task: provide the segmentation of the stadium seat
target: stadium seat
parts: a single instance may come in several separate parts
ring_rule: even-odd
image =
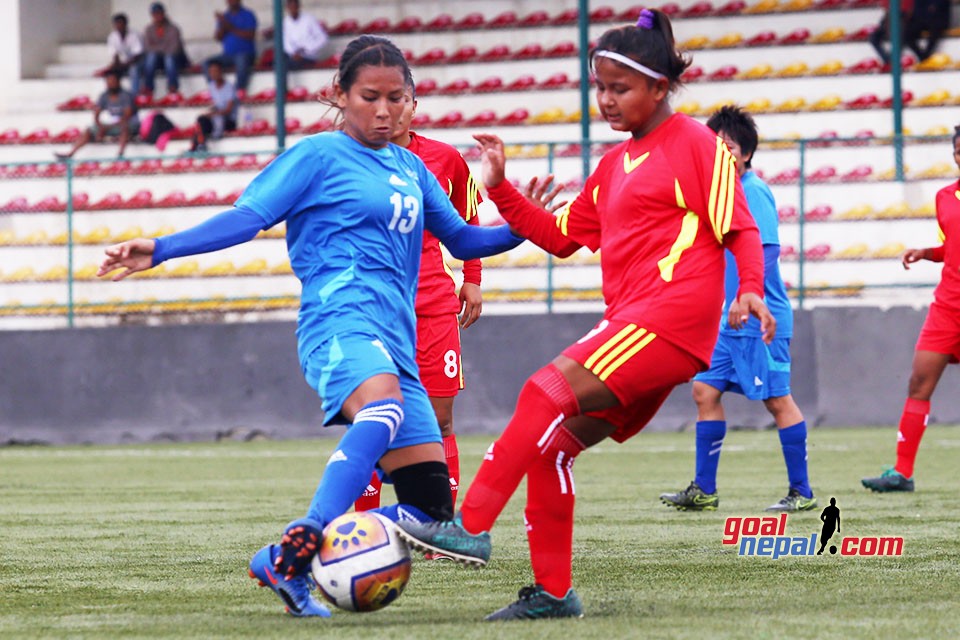
[[[391,31],[391,23],[389,19],[384,17],[378,17],[363,25],[360,29],[360,33],[375,34],[383,34]]]
[[[135,239],[140,237],[144,237],[144,233],[142,227],[138,225],[134,225],[126,228],[124,231],[113,235],[110,239],[110,243],[118,243]]]
[[[768,181],[772,184],[791,184],[796,183],[799,179],[799,169],[795,168],[787,169],[780,172]]]
[[[872,218],[874,215],[874,211],[872,206],[867,204],[862,204],[853,207],[850,209],[836,216],[836,219],[841,220],[866,220]]]
[[[39,128],[24,136],[21,140],[22,143],[29,144],[45,144],[51,141],[51,136],[49,130],[46,128]]]
[[[154,206],[162,208],[173,208],[185,206],[189,203],[183,191],[175,190],[154,203]]]
[[[153,195],[151,191],[147,189],[140,189],[132,197],[122,204],[125,208],[134,209],[147,208],[153,206]]]
[[[513,81],[506,86],[506,91],[513,91],[528,90],[536,87],[537,82],[534,76],[530,75],[523,75]]]
[[[755,114],[760,114],[769,112],[772,108],[772,104],[770,100],[766,98],[755,98],[746,104],[744,108],[748,113]]]
[[[123,197],[118,193],[112,192],[90,206],[91,210],[104,210],[120,208],[124,203]]]
[[[112,234],[107,226],[101,225],[84,234],[80,234],[78,241],[79,244],[89,245],[104,244],[110,241]]]
[[[415,89],[418,96],[424,96],[429,95],[438,90],[438,84],[435,80],[427,78],[415,84]]]
[[[856,243],[838,252],[834,255],[834,259],[847,260],[860,260],[866,258],[869,252],[869,248],[867,244],[863,243]]]
[[[699,102],[693,101],[685,101],[676,107],[676,111],[684,114],[690,116],[698,115],[701,111],[701,106]]]
[[[837,95],[828,95],[819,99],[809,107],[811,111],[832,111],[838,109],[842,104],[842,98]]]
[[[504,60],[510,57],[510,48],[506,45],[501,44],[493,47],[480,55],[479,60],[486,62],[491,62]]]
[[[408,33],[419,30],[423,26],[420,18],[416,16],[409,16],[405,17],[393,26],[393,33]]]
[[[867,41],[876,27],[874,23],[871,23],[860,28],[853,32],[847,34],[845,40],[848,42],[860,42]]]
[[[32,208],[34,211],[55,212],[63,212],[66,208],[66,204],[57,197],[55,196],[47,196],[38,201]]]
[[[846,68],[846,73],[853,74],[859,74],[876,73],[881,71],[883,65],[877,58],[867,58]]]
[[[954,66],[951,59],[946,53],[937,52],[928,57],[927,59],[916,64],[913,68],[914,71],[942,71]]]
[[[457,126],[464,122],[464,117],[461,111],[451,111],[434,122],[434,126],[438,128],[447,128]]]
[[[9,128],[0,133],[0,144],[16,144],[20,139],[20,135],[18,130],[14,128]]]
[[[778,218],[780,222],[785,223],[796,222],[799,218],[799,214],[796,207],[789,205],[783,205],[778,210]]]
[[[477,48],[471,45],[464,45],[452,53],[449,57],[447,61],[448,64],[457,64],[471,62],[478,56],[478,52]]]
[[[878,219],[897,219],[906,218],[910,212],[910,206],[905,202],[901,201],[890,205],[879,211],[874,215]]]
[[[673,2],[669,2],[660,6],[660,11],[667,15],[671,20],[678,16],[681,12],[681,8],[677,3]],[[639,17],[639,12],[637,12],[637,17]]]
[[[145,175],[161,173],[163,169],[162,160],[155,158],[144,160],[135,166],[131,168],[131,172],[135,174]]]
[[[439,93],[443,95],[451,95],[467,93],[470,89],[470,82],[464,78],[459,78],[440,88]]]
[[[286,98],[288,102],[301,102],[309,100],[311,96],[310,90],[302,86],[297,86],[287,90]]]
[[[760,0],[756,4],[750,5],[744,10],[744,13],[749,14],[760,14],[773,12],[779,10],[779,0]]]
[[[841,178],[841,182],[857,182],[866,180],[870,178],[873,172],[872,167],[865,165],[861,165],[844,174]]]
[[[780,6],[780,11],[787,12],[795,12],[808,10],[813,4],[813,0],[789,0]]]
[[[483,80],[473,87],[473,93],[486,93],[499,91],[503,89],[504,85],[502,78],[498,76],[492,76]]]
[[[576,8],[573,8],[562,11],[552,18],[550,24],[557,26],[564,26],[574,24],[578,21],[579,13]],[[629,21],[635,21],[637,17],[631,18],[625,17],[622,13],[619,19]]]
[[[833,209],[830,205],[822,204],[823,205],[818,205],[805,213],[805,220],[811,222],[820,222],[825,221],[831,218],[833,213]],[[832,175],[836,175],[835,169]]]
[[[539,84],[538,89],[550,89],[571,87],[573,84],[567,74],[563,72],[558,72],[553,74]]]
[[[518,15],[513,11],[505,11],[492,18],[487,24],[487,28],[501,28],[514,27],[518,21]]]
[[[806,107],[806,102],[804,98],[800,97],[795,97],[787,99],[776,106],[775,110],[780,113],[789,113],[801,111]]]
[[[683,73],[681,77],[684,82],[691,82],[699,80],[705,77],[705,72],[703,68],[699,66],[691,66]]]
[[[776,33],[772,31],[766,30],[758,33],[746,40],[745,45],[750,47],[770,45],[776,41],[777,37]]]
[[[93,107],[93,102],[88,95],[77,95],[57,105],[57,109],[61,111],[86,110]]]
[[[955,166],[945,162],[939,162],[932,165],[926,169],[917,173],[913,178],[922,180],[929,179],[938,179],[951,177],[955,170]]]
[[[606,6],[602,6],[592,10],[589,14],[589,21],[592,23],[610,21],[617,19],[617,13],[612,7]]]
[[[424,113],[420,113],[415,115],[411,121],[411,127],[414,129],[419,129],[428,128],[434,125],[431,116]]]
[[[199,272],[199,262],[194,260],[176,262],[173,268],[168,271],[167,277],[174,278],[180,278],[195,277]]]
[[[721,16],[729,16],[738,14],[744,11],[748,4],[742,0],[730,0],[716,9],[716,13]]]
[[[79,139],[81,135],[80,129],[76,127],[68,127],[52,137],[50,141],[54,143],[62,143],[60,144],[72,143]]]
[[[454,18],[448,14],[440,14],[424,25],[423,29],[427,31],[432,31],[447,30],[453,28],[455,24]]]
[[[515,51],[511,57],[514,60],[524,60],[538,58],[543,56],[544,52],[543,46],[538,43],[530,43]]]
[[[913,102],[914,96],[913,92],[908,90],[903,90],[901,96],[901,101],[904,106],[906,106]],[[883,108],[891,108],[893,105],[893,97],[891,97],[881,100],[879,106]]]
[[[530,115],[528,110],[524,108],[519,108],[514,110],[502,118],[497,121],[497,124],[503,126],[519,125],[525,123],[529,116]]]
[[[444,63],[446,62],[446,52],[441,48],[431,48],[415,60],[415,64],[420,65],[432,65]]]
[[[236,270],[235,275],[242,276],[254,276],[265,275],[268,271],[269,267],[265,259],[260,258],[254,259],[246,263],[237,269]]]
[[[255,155],[251,154],[247,154],[237,158],[229,164],[229,169],[232,171],[244,171],[255,170],[259,168],[259,163]]]
[[[563,41],[551,47],[544,52],[543,56],[548,58],[569,57],[575,56],[577,52],[577,45],[571,41]]]
[[[817,261],[827,259],[831,253],[831,248],[829,244],[825,243],[819,243],[807,248],[804,253],[804,257],[808,260]]]
[[[332,130],[334,126],[334,122],[328,118],[322,118],[304,128],[303,133],[310,134],[318,133]]]
[[[493,110],[484,110],[478,113],[466,121],[465,124],[472,127],[480,127],[492,124],[498,120],[496,114]]]
[[[807,74],[809,70],[808,66],[803,61],[798,61],[789,64],[778,70],[775,74],[776,77],[787,78],[799,77]]]
[[[43,169],[39,171],[38,176],[45,178],[56,178],[65,176],[66,172],[66,165],[62,163],[47,164]]]
[[[845,30],[841,27],[832,27],[810,38],[807,42],[811,44],[823,44],[839,42],[843,41],[846,36]]]
[[[690,38],[681,43],[680,48],[687,50],[697,50],[705,48],[711,43],[711,39],[705,35],[698,35]]]
[[[332,35],[348,35],[356,33],[359,31],[359,22],[355,19],[350,18],[344,20],[332,27],[328,32]]]
[[[739,79],[761,79],[769,77],[773,71],[773,67],[768,63],[761,63],[739,74]]]
[[[699,0],[685,9],[681,14],[681,18],[694,18],[705,17],[712,14],[714,11],[714,7],[710,2],[703,0]]]
[[[897,242],[891,242],[874,251],[871,257],[878,259],[893,259],[898,258],[906,251],[906,247],[903,243]]]
[[[712,42],[712,48],[731,48],[739,46],[743,43],[743,35],[737,32],[731,32],[723,35]]]
[[[921,98],[914,103],[914,106],[924,106],[928,107],[937,106],[943,106],[949,103],[951,98],[950,94],[947,90],[941,89],[929,94]]]
[[[818,76],[836,75],[842,72],[844,68],[844,66],[842,62],[838,60],[830,60],[819,65],[813,69],[812,74]]]
[[[74,210],[87,210],[90,206],[90,198],[88,194],[84,192],[76,192],[72,194],[73,206]]]
[[[846,108],[851,109],[864,109],[873,108],[879,106],[881,103],[880,99],[873,93],[867,93],[845,103]]]
[[[831,166],[825,166],[819,168],[811,174],[807,176],[807,181],[810,183],[822,183],[831,181],[837,177],[837,171],[835,167]]]
[[[706,79],[712,81],[724,81],[733,79],[738,73],[737,67],[732,65],[724,65],[709,74]]]
[[[536,10],[518,21],[518,27],[534,27],[547,25],[550,21],[550,16],[545,10]]]
[[[846,5],[847,0],[817,0],[814,4],[814,8],[818,10],[827,10],[841,8]]]
[[[177,204],[171,205],[169,206],[213,206],[219,204],[219,199],[215,191],[210,189],[201,192],[188,200],[184,197],[182,201]],[[174,192],[182,196],[182,192]],[[168,198],[175,194],[170,194]]]
[[[170,108],[173,107],[180,107],[184,101],[183,95],[178,92],[174,92],[172,93],[168,93],[159,100],[155,100],[154,102],[157,106]]]
[[[792,45],[801,44],[805,42],[809,39],[811,34],[809,29],[801,27],[792,31],[779,40],[779,45]]]

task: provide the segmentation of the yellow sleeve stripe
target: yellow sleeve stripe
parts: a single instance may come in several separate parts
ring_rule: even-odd
[[[596,374],[604,382],[620,367],[654,340],[658,336],[652,332],[646,334],[643,338],[613,362],[605,369],[601,372]]]
[[[568,236],[568,220],[570,212],[570,202],[563,206],[556,215],[555,220],[556,225],[559,230],[564,236]]]
[[[479,186],[471,174],[467,176],[466,199],[466,215],[465,220],[468,221],[477,215],[479,202]]]
[[[729,230],[732,222],[735,188],[736,171],[733,157],[726,148],[719,136],[716,141],[717,145],[708,201],[708,216],[717,241],[722,243],[723,237]]]
[[[585,362],[584,366],[589,369],[615,345],[637,329],[637,325],[633,324],[628,324],[593,353]],[[642,329],[640,331],[646,331]]]
[[[593,202],[595,206],[598,202],[598,199],[600,187],[600,185],[596,185],[598,186],[595,186],[592,192]]]
[[[678,207],[684,210],[688,210],[681,188],[680,184],[678,179],[675,179],[675,193]]]
[[[939,223],[937,223],[937,232],[938,238],[941,244],[945,243],[946,239],[945,233]]]

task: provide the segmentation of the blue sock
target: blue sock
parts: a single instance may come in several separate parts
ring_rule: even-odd
[[[352,424],[339,442],[337,448],[329,459],[306,516],[318,521],[323,527],[333,519],[345,513],[366,488],[376,463],[386,452],[390,442],[403,420],[403,410],[401,401],[390,399],[369,403],[357,413]]]
[[[696,467],[695,482],[707,494],[716,493],[716,479],[721,449],[726,430],[726,423],[723,419],[715,421],[698,421],[696,425]]]
[[[420,523],[426,523],[433,522],[434,519],[416,507],[408,504],[397,504],[388,505],[373,509],[371,511],[382,515],[394,522],[405,521]]]
[[[778,431],[791,489],[796,489],[805,499],[813,496],[809,483],[807,471],[807,455],[806,446],[807,432],[805,420],[794,425]]]

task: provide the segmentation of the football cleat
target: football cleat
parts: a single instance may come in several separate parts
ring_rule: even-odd
[[[865,478],[861,480],[863,486],[875,492],[913,492],[915,487],[913,478],[907,478],[893,468],[888,466],[879,477]]]
[[[665,493],[660,495],[660,499],[663,504],[670,506],[682,511],[711,511],[716,510],[719,504],[719,498],[717,492],[706,494],[694,480],[686,489],[676,493]]]
[[[274,569],[279,574],[291,578],[308,574],[312,560],[320,547],[323,527],[315,520],[307,518],[292,521],[286,528],[279,546],[279,552],[275,559]]]
[[[766,508],[765,511],[788,512],[795,512],[812,510],[817,507],[817,499],[813,496],[806,498],[795,489],[791,488],[786,496],[776,503]]]
[[[485,566],[489,559],[491,551],[490,533],[470,534],[463,527],[459,512],[452,520],[423,523],[401,520],[396,523],[398,536],[412,549],[425,553],[442,554],[459,563],[479,568]]]
[[[548,618],[583,618],[583,611],[581,602],[574,589],[570,588],[563,598],[558,598],[546,592],[540,584],[520,588],[518,595],[518,600],[487,616],[485,621],[539,619]]]
[[[331,613],[328,608],[315,599],[311,594],[312,581],[306,575],[285,579],[282,575],[277,573],[274,566],[280,552],[277,545],[267,545],[258,551],[250,561],[249,574],[251,578],[258,580],[260,587],[270,587],[284,602],[288,613],[297,617],[330,617]]]

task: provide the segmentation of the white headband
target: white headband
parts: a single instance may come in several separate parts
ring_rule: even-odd
[[[665,75],[651,69],[630,58],[615,52],[607,50],[596,50],[593,55],[608,58],[620,63],[654,79],[666,79]]]

